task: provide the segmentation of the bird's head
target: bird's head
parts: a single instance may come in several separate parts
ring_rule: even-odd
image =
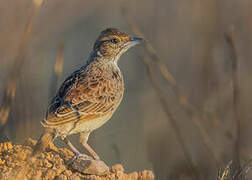
[[[126,33],[125,33],[113,28],[109,28],[103,31],[102,31],[95,43],[94,46],[94,51],[98,53],[103,57],[106,59],[112,60],[113,61],[117,61],[123,53],[127,51],[130,48],[138,44],[144,40],[142,38],[134,37],[131,36]]]

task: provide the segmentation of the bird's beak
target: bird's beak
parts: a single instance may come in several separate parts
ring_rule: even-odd
[[[142,38],[136,37],[131,37],[129,41],[124,45],[129,48],[134,46],[140,43],[146,41]]]
[[[129,40],[140,43],[144,41],[144,39],[143,38],[135,37],[131,37],[131,39]]]

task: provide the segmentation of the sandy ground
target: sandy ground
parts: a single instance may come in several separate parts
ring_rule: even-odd
[[[31,156],[33,148],[37,141],[30,139],[28,139],[24,145],[16,144],[15,145],[10,142],[0,143],[0,180],[7,180],[49,180],[53,179],[58,180],[114,180],[153,180],[154,178],[152,171],[145,170],[141,172],[134,172],[126,174],[122,165],[118,164],[113,166],[109,168],[102,162],[97,162],[93,160],[90,161],[82,160],[81,159],[70,165],[67,164],[74,154],[66,148],[58,148],[51,144],[47,151],[39,154],[36,156]]]

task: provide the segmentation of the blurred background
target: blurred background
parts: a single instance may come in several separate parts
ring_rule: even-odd
[[[69,74],[84,64],[92,50],[93,44],[100,32],[106,28],[113,27],[129,33],[143,36],[148,40],[148,44],[134,48],[121,57],[119,65],[124,75],[126,85],[125,96],[119,108],[110,121],[90,135],[89,142],[104,161],[111,165],[122,162],[127,172],[146,169],[153,170],[157,179],[216,179],[220,168],[225,168],[232,159],[235,167],[241,167],[250,159],[252,147],[251,139],[252,97],[251,71],[252,63],[251,59],[252,55],[252,21],[252,1],[246,0],[183,0],[179,1],[175,0],[125,0],[89,1],[77,0],[71,1],[63,0],[45,1],[39,0],[14,0],[10,1],[0,0],[0,117],[1,127],[0,132],[2,141],[6,138],[16,143],[22,143],[29,137],[38,139],[43,130],[40,122],[45,115],[48,103],[55,93],[59,86]],[[72,142],[80,148],[78,136],[71,136]],[[65,146],[58,140],[57,145]],[[252,172],[247,177],[252,177]]]

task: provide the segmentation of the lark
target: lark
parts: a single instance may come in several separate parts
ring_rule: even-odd
[[[109,120],[119,106],[124,94],[124,85],[123,76],[118,66],[118,61],[122,54],[132,47],[143,41],[143,38],[133,37],[125,33],[113,28],[109,28],[101,32],[93,47],[93,49],[85,65],[71,74],[62,84],[57,93],[49,105],[45,119],[41,123],[45,129],[36,146],[35,152],[40,152],[45,150],[49,143],[53,142],[56,137],[60,137],[71,149],[75,154],[73,160],[79,157],[88,157],[88,156],[79,152],[71,143],[68,139],[67,136],[78,133],[80,134],[80,142],[95,160],[100,159],[96,152],[91,148],[87,142],[91,132],[100,127]]]

